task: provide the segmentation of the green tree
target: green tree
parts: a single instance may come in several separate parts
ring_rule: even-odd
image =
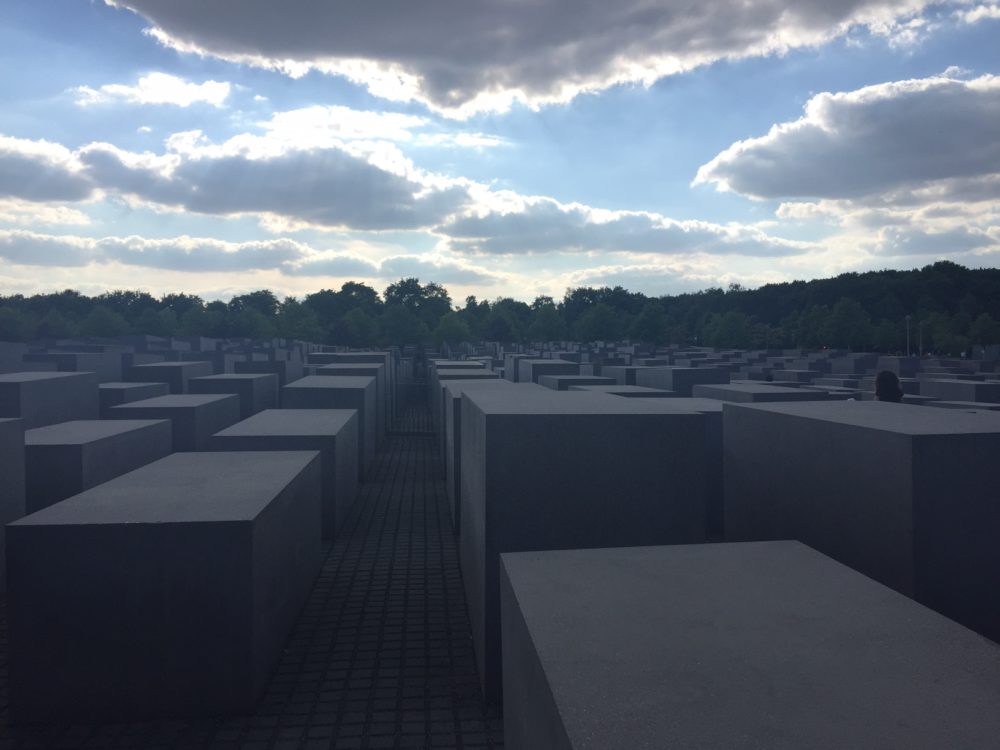
[[[133,327],[137,334],[165,337],[176,335],[178,331],[178,319],[172,310],[168,308],[161,310],[146,308],[136,321]]]
[[[228,307],[233,313],[240,313],[246,310],[254,310],[266,318],[271,319],[276,317],[280,304],[276,296],[268,289],[255,291],[241,295],[235,296],[230,300]]]
[[[983,346],[996,344],[1000,344],[1000,324],[992,316],[987,313],[981,313],[972,323],[969,330],[969,338],[972,344]]]
[[[577,339],[581,341],[614,341],[622,338],[627,327],[627,322],[619,312],[606,303],[600,302],[582,314],[576,324]]]
[[[36,338],[39,321],[35,314],[29,311],[24,311],[8,306],[1,306],[0,311],[0,341],[26,342]]]
[[[130,326],[124,317],[103,305],[95,305],[80,324],[80,333],[85,336],[104,337],[116,337],[125,335],[129,332]]]
[[[406,306],[399,304],[393,304],[386,306],[379,320],[383,342],[387,345],[396,345],[417,344],[425,342],[429,337],[427,326]]]
[[[433,341],[439,346],[445,343],[456,344],[472,341],[472,334],[462,315],[458,312],[451,312],[441,317],[433,333]]]
[[[546,302],[540,305],[532,304],[533,313],[532,320],[527,331],[527,340],[539,342],[564,340],[567,334],[566,325],[556,306],[549,297]]]
[[[631,339],[652,343],[661,343],[667,340],[667,317],[659,301],[648,300],[640,312],[633,321],[628,333]]]
[[[331,337],[335,343],[354,347],[375,346],[379,337],[379,322],[358,306],[349,310],[335,322],[331,329]]]
[[[858,301],[852,298],[841,297],[832,309],[826,325],[826,336],[831,346],[852,349],[865,348],[869,343],[872,335],[870,317]]]
[[[314,311],[294,297],[287,297],[281,304],[275,323],[277,334],[282,337],[311,342],[320,342],[323,338],[323,331],[318,318]]]

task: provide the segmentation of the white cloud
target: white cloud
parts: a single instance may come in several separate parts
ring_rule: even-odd
[[[524,198],[519,207],[462,216],[437,228],[437,232],[447,237],[450,248],[455,252],[494,255],[535,254],[553,252],[575,253],[612,252],[679,255],[697,253],[761,256],[780,256],[805,252],[813,247],[810,243],[792,241],[770,236],[758,228],[735,224],[723,225],[700,221],[677,221],[654,213],[601,210],[577,204],[565,205],[548,198]]]
[[[648,85],[660,78],[720,60],[784,53],[793,49],[823,44],[860,27],[885,36],[912,34],[930,0],[764,0],[716,0],[710,3],[585,0],[540,0],[533,2],[447,2],[440,0],[392,5],[392,23],[387,23],[385,6],[363,2],[317,3],[310,0],[246,0],[240,4],[237,18],[228,4],[140,0],[104,0],[110,5],[132,9],[152,22],[151,35],[172,48],[275,69],[297,77],[313,69],[342,76],[367,86],[374,95],[393,100],[417,100],[442,113],[463,117],[477,111],[507,109],[515,100],[534,105],[567,101],[582,92],[600,90],[619,83],[634,82]]]
[[[775,125],[767,135],[735,143],[699,169],[694,183],[713,183],[717,188],[759,198],[860,198],[899,192],[902,196],[949,180],[957,190],[1000,173],[1000,77],[988,75],[967,81],[941,77],[880,84],[845,93],[815,95],[806,105],[804,116],[797,121]]]
[[[0,223],[23,225],[88,225],[91,220],[86,214],[79,210],[62,205],[29,201],[16,198],[0,198]]]
[[[968,24],[974,24],[984,20],[1000,19],[1000,5],[993,3],[982,3],[970,9],[965,9],[957,11],[958,17],[964,22]]]
[[[209,80],[200,84],[192,83],[173,75],[157,72],[140,77],[136,85],[112,84],[103,85],[96,89],[86,86],[79,87],[74,90],[77,95],[76,103],[81,106],[87,106],[121,101],[133,104],[173,105],[185,108],[197,103],[204,103],[216,107],[222,107],[231,92],[231,85],[227,82]]]

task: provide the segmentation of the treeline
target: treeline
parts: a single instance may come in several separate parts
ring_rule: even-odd
[[[481,301],[471,295],[457,308],[443,286],[408,277],[388,286],[381,295],[369,285],[348,281],[338,291],[321,290],[301,298],[278,299],[271,291],[261,290],[233,297],[228,303],[181,293],[155,297],[139,291],[113,291],[90,298],[71,290],[53,294],[0,297],[0,340],[24,341],[77,336],[111,337],[132,333],[265,339],[277,336],[331,344],[362,346],[491,340],[508,342],[631,339],[652,342],[747,348],[829,347],[890,352],[906,351],[908,326],[911,349],[957,354],[975,345],[1000,344],[1000,269],[968,269],[945,260],[918,270],[851,273],[828,279],[767,285],[753,291],[736,284],[689,294],[653,298],[618,287],[570,289],[561,300],[542,296],[529,303],[508,298]]]

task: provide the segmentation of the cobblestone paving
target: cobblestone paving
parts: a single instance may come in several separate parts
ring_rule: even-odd
[[[283,657],[258,708],[253,715],[206,720],[19,728],[8,727],[5,604],[0,600],[0,748],[210,748],[214,750],[309,750],[331,748],[502,748],[502,723],[495,710],[485,708],[481,699],[456,548],[434,440],[422,434],[430,427],[426,410],[409,409],[400,417],[337,541],[327,550],[322,571],[288,642]]]

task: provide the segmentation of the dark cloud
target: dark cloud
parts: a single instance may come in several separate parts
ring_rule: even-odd
[[[920,255],[935,256],[960,254],[990,246],[996,243],[982,231],[963,228],[955,228],[942,231],[926,231],[916,228],[887,230],[882,233],[877,244],[873,249],[876,254],[882,256],[903,256]]]
[[[986,76],[970,81],[937,78],[882,84],[843,94],[819,94],[807,104],[804,118],[775,127],[768,135],[734,144],[700,169],[695,182],[711,183],[749,196],[765,198],[856,198],[885,194],[890,201],[915,203],[954,198],[980,200],[996,195],[1000,163],[1000,77]],[[941,191],[926,190],[941,180]]]
[[[93,186],[88,178],[69,165],[69,152],[61,147],[39,141],[24,141],[0,136],[0,197],[11,197],[34,201],[77,201],[86,199],[92,194]]]
[[[746,227],[733,228],[702,222],[676,222],[647,214],[619,213],[607,221],[597,221],[590,210],[582,207],[562,206],[551,200],[537,200],[518,211],[460,218],[435,230],[449,237],[452,251],[494,255],[510,255],[555,252],[615,252],[677,254],[700,252],[715,254],[737,254],[761,256],[779,256],[803,252],[801,245],[769,236],[762,232]]]
[[[95,257],[92,244],[78,238],[66,238],[41,234],[25,231],[0,231],[0,257],[13,264],[37,266],[66,267],[80,267],[88,265]]]
[[[400,80],[415,89],[407,93],[442,109],[456,109],[482,95],[522,95],[530,99],[564,99],[583,89],[601,88],[624,80],[652,81],[662,76],[721,59],[766,54],[822,43],[861,23],[891,28],[893,20],[923,9],[927,0],[754,0],[715,0],[703,3],[672,0],[651,3],[646,0],[554,0],[510,1],[408,0],[324,2],[309,0],[244,0],[237,5],[227,0],[105,0],[108,4],[131,9],[148,19],[158,30],[158,36],[181,49],[287,68],[289,63],[316,64],[370,83],[377,93],[395,84],[397,98]],[[381,82],[355,64],[365,60],[381,67]]]
[[[137,196],[146,200],[206,214],[273,213],[321,226],[370,230],[411,229],[433,225],[462,206],[467,199],[466,190],[458,188],[426,191],[420,184],[374,166],[363,159],[336,148],[289,152],[269,157],[238,155],[192,158],[176,156],[179,162],[171,171],[158,164],[131,163],[118,150],[96,144],[83,150],[79,156],[93,180],[103,188]]]

